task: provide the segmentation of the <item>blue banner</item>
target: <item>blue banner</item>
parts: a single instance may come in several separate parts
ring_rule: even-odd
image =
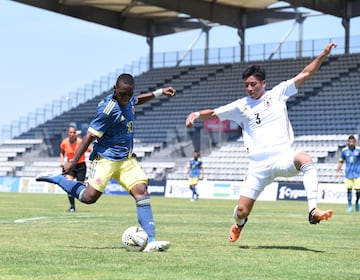
[[[306,192],[302,183],[279,182],[278,188],[277,199],[278,200],[298,200],[305,201],[307,200],[307,196]]]
[[[0,177],[0,192],[18,192],[19,190],[19,184],[20,178],[18,177]]]

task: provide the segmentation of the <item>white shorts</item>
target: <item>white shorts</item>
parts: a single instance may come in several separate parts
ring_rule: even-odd
[[[278,151],[254,156],[250,157],[250,160],[248,172],[244,182],[244,186],[240,190],[240,196],[244,196],[256,200],[265,187],[266,186],[273,182],[276,177],[293,177],[299,173],[294,164],[294,157],[296,153],[293,149],[287,149],[280,152]]]

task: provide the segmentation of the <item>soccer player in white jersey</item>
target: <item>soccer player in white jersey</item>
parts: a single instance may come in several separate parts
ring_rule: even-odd
[[[131,75],[126,73],[119,75],[112,93],[103,99],[98,105],[95,116],[91,122],[85,136],[76,150],[72,160],[63,165],[63,173],[67,174],[73,170],[76,164],[92,142],[94,142],[93,150],[90,158],[93,162],[92,169],[86,184],[80,182],[67,179],[63,174],[51,174],[45,173],[39,174],[36,178],[37,181],[45,181],[59,185],[65,191],[78,199],[81,203],[91,204],[95,203],[103,193],[110,179],[116,179],[121,185],[135,200],[138,220],[141,226],[149,236],[149,241],[143,252],[164,251],[170,247],[170,242],[166,241],[155,241],[155,226],[150,201],[150,197],[147,188],[148,179],[141,166],[139,165],[133,152],[135,111],[135,106],[143,104],[161,95],[171,96],[175,96],[176,92],[175,88],[169,87],[162,88],[152,92],[144,93],[134,96],[135,81]]]
[[[310,155],[302,151],[294,151],[291,146],[293,141],[293,131],[288,116],[286,102],[289,98],[297,93],[299,87],[316,72],[332,49],[338,45],[331,41],[319,55],[298,74],[291,79],[280,83],[272,89],[267,91],[266,86],[265,71],[259,66],[252,66],[245,70],[242,77],[244,81],[247,96],[215,109],[207,109],[190,113],[186,118],[186,127],[192,127],[197,119],[204,121],[215,118],[222,120],[232,120],[242,127],[245,146],[248,150],[250,159],[248,171],[243,186],[240,190],[240,196],[233,214],[235,221],[230,230],[229,241],[234,242],[238,239],[256,200],[266,185],[270,184],[276,177],[289,177],[297,175],[301,171],[303,175],[303,182],[307,195],[309,213],[308,217],[310,224],[316,224],[323,220],[329,219],[334,214],[332,210],[323,211],[317,208],[318,183],[317,172]]]

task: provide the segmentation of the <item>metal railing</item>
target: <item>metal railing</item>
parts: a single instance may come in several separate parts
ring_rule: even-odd
[[[0,144],[6,140],[11,139],[49,120],[110,89],[117,77],[121,73],[128,72],[135,76],[140,74],[149,70],[148,57],[142,58],[130,65],[124,65],[122,69],[118,69],[84,87],[68,94],[68,96],[63,96],[49,104],[44,105],[44,107],[19,118],[19,120],[14,120],[9,124],[2,126],[0,133]],[[313,57],[322,51],[326,44],[331,41],[338,41],[338,47],[332,50],[332,55],[339,55],[344,54],[344,37],[309,40],[304,40],[301,45],[301,52],[298,41],[291,41],[283,43],[279,48],[279,43],[271,43],[251,45],[246,46],[246,53],[244,57],[246,61],[262,61],[270,59],[282,59],[306,57]],[[161,68],[191,65],[202,65],[207,58],[208,64],[239,63],[241,59],[240,46],[233,47],[211,48],[206,51],[203,49],[195,49],[188,51],[182,51],[158,53],[154,54],[154,60],[153,68]],[[352,36],[350,41],[350,53],[360,53],[360,36]],[[183,57],[184,52],[187,52],[187,56]],[[277,52],[273,53],[276,48]],[[179,63],[180,57],[182,61]]]

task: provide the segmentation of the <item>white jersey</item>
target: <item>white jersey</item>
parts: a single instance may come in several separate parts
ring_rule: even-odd
[[[248,149],[250,156],[279,151],[290,147],[293,142],[294,135],[292,127],[288,117],[286,102],[291,96],[298,92],[293,79],[280,83],[272,89],[268,91],[260,98],[256,100],[252,99],[248,96],[237,100],[233,102],[215,109],[215,113],[221,121],[226,120],[232,120],[242,127],[245,146]]]

